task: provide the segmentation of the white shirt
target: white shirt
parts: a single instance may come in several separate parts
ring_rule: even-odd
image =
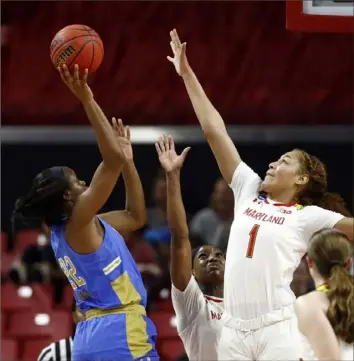
[[[183,342],[187,354],[189,359],[195,361],[201,360],[206,361],[213,361],[217,360],[217,345],[221,329],[221,318],[223,311],[223,299],[204,295],[200,289],[194,277],[192,277],[183,293],[172,285],[172,300],[176,316],[178,334]]]
[[[262,316],[272,311],[293,305],[296,298],[290,288],[293,274],[307,250],[308,243],[313,233],[324,228],[331,228],[345,216],[314,206],[285,205],[273,201],[263,195],[259,194],[261,179],[252,169],[242,162],[236,169],[230,186],[233,191],[235,199],[235,211],[228,244],[225,269],[224,286],[225,315],[244,320],[248,320]]]

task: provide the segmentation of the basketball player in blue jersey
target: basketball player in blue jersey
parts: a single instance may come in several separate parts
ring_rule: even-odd
[[[155,361],[160,360],[155,348],[156,330],[154,324],[146,315],[145,309],[147,296],[139,271],[119,232],[129,232],[140,228],[146,223],[146,211],[143,191],[140,179],[134,164],[129,128],[123,126],[122,121],[113,119],[113,128],[96,102],[87,82],[88,70],[80,80],[78,67],[76,64],[73,76],[66,67],[59,69],[63,81],[81,102],[95,132],[98,145],[102,158],[102,162],[97,169],[89,186],[79,179],[72,169],[65,167],[53,167],[42,171],[35,178],[29,193],[16,202],[14,214],[25,218],[35,218],[43,220],[51,229],[51,243],[59,264],[71,284],[78,307],[85,316],[85,321],[78,323],[73,346],[73,361]],[[126,210],[96,215],[111,193],[122,171],[126,188]]]

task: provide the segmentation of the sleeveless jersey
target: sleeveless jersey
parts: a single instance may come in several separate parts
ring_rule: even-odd
[[[354,359],[354,345],[346,343],[340,339],[338,339],[339,346],[340,348],[341,360],[344,361],[353,361]],[[302,359],[304,360],[302,361],[313,361],[317,360],[317,359],[313,351],[311,346],[306,337],[301,334],[302,342],[303,349],[305,354],[307,357]],[[321,292],[327,293],[328,291],[328,287],[327,283],[326,283],[319,285],[316,289],[316,291]]]
[[[51,243],[58,263],[68,279],[73,289],[77,305],[83,313],[91,309],[109,309],[123,307],[127,305],[139,304],[146,308],[147,294],[142,279],[135,262],[128,249],[122,236],[106,222],[99,218],[98,219],[104,230],[104,236],[102,244],[98,250],[90,254],[79,254],[74,251],[65,240],[64,233],[64,224],[51,227]]]

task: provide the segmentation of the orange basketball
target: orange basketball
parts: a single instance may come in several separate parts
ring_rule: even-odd
[[[103,42],[97,32],[87,26],[81,25],[69,25],[58,32],[53,39],[50,46],[50,57],[56,69],[61,65],[66,64],[70,70],[73,69],[74,65],[78,64],[80,68],[80,73],[87,68],[91,74],[96,71],[100,66],[102,62],[104,54]]]

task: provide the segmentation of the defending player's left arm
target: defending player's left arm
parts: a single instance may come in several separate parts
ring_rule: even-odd
[[[98,215],[119,232],[128,232],[136,230],[143,227],[147,221],[147,216],[144,193],[141,181],[133,160],[133,153],[130,141],[130,131],[128,126],[124,137],[119,137],[118,139],[126,161],[123,168],[123,178],[125,183],[126,193],[126,206],[125,210],[119,211],[113,211]]]
[[[298,322],[298,327],[300,331],[308,340],[316,356],[319,361],[340,360],[340,348],[336,336],[330,323],[323,309],[315,302],[309,302],[306,296],[298,298],[295,304],[295,310]]]
[[[172,283],[180,292],[185,290],[192,276],[191,249],[186,214],[183,203],[181,192],[180,175],[180,171],[186,156],[189,148],[186,148],[179,157],[175,151],[174,142],[172,137],[163,136],[159,138],[159,142],[155,144],[161,165],[165,171],[167,180],[167,212],[168,224],[172,235],[171,248],[171,261],[170,270]]]
[[[341,219],[334,227],[342,232],[347,236],[349,240],[354,241],[354,218],[344,217],[346,218]]]

